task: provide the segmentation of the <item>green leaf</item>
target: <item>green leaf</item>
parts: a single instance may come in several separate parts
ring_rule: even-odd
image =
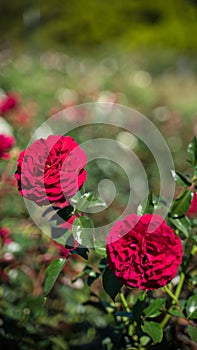
[[[106,258],[102,258],[100,261],[99,266],[98,266],[100,271],[103,272],[104,272],[105,268],[106,270],[107,264],[107,259]]]
[[[45,301],[45,298],[42,296],[28,296],[24,301],[24,307],[29,309],[31,313],[31,317],[36,318],[38,318],[43,310],[44,305]]]
[[[179,310],[176,308],[171,307],[168,311],[170,314],[176,317],[180,317],[184,318],[185,317],[183,313]]]
[[[132,309],[133,313],[133,318],[137,323],[137,324],[141,325],[142,317],[143,312],[145,307],[146,301],[144,297],[141,301],[140,299],[142,299],[138,297],[137,301],[134,305]]]
[[[171,173],[173,177],[177,184],[181,185],[182,186],[191,186],[191,182],[182,174],[176,171],[172,170]]]
[[[175,219],[169,218],[169,221],[180,231],[187,237],[189,237],[191,231],[191,227],[190,220],[186,217],[181,217],[183,218],[179,218]]]
[[[118,294],[121,289],[123,285],[123,283],[118,280],[115,275],[113,271],[107,267],[104,272],[102,276],[102,281],[104,289],[110,297],[111,297],[114,301],[117,294]]]
[[[159,298],[155,300],[144,310],[144,313],[147,319],[147,317],[156,317],[161,314],[161,309],[165,304],[165,300],[161,298]]]
[[[148,214],[152,214],[154,210],[154,205],[152,195],[152,193],[149,193],[148,197],[137,207],[137,214],[139,215]]]
[[[190,297],[187,302],[186,306],[186,310],[188,318],[194,319],[197,318],[197,295],[194,295]]]
[[[77,210],[82,212],[91,211],[91,209],[98,207],[102,207],[106,208],[107,206],[105,202],[100,198],[96,198],[92,192],[85,193],[82,195],[78,193],[76,197],[76,195],[72,198],[71,203],[72,201],[75,205],[75,207]]]
[[[83,246],[79,246],[71,252],[73,253],[71,254],[76,254],[87,260],[88,260],[88,255],[89,251],[88,248],[84,248]]]
[[[139,295],[138,298],[139,301],[144,301],[146,297],[147,293],[145,290],[144,292],[141,292],[143,293]]]
[[[55,260],[47,267],[46,271],[46,275],[44,285],[44,292],[46,296],[50,291],[54,285],[60,273],[64,267],[66,263],[66,259],[60,258],[56,260]]]
[[[163,335],[163,331],[159,323],[153,322],[149,322],[145,321],[143,325],[141,327],[144,333],[147,333],[152,339],[154,343],[160,343],[162,341]]]
[[[189,208],[191,203],[192,198],[192,194],[191,190],[185,190],[174,202],[170,210],[171,216],[174,218],[176,218],[181,216],[185,214]]]
[[[197,159],[197,139],[195,136],[189,145],[187,151],[188,155],[187,160],[192,166],[193,167],[197,166],[196,165]]]
[[[68,220],[72,215],[73,210],[74,208],[70,205],[67,206],[63,208],[58,210],[55,215],[52,215],[54,216],[50,219],[53,221],[53,220],[57,220],[57,223],[62,223],[62,219],[64,221],[68,221]]]
[[[81,217],[76,218],[73,223],[72,230],[73,228],[73,233],[74,237],[78,243],[84,247],[94,248],[94,227],[93,223],[89,218],[85,216],[81,216]]]
[[[188,328],[188,333],[192,340],[197,343],[197,327],[195,326],[189,325]]]
[[[140,339],[140,343],[142,346],[146,346],[150,340],[151,339],[147,336],[142,336]]]
[[[99,254],[105,257],[106,255],[106,242],[103,240],[95,240],[95,251]]]

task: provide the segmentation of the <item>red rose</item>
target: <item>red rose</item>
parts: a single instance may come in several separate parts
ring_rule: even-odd
[[[140,217],[135,214],[131,214],[123,220],[116,223],[112,228],[107,237],[107,250],[108,262],[110,269],[114,271],[116,277],[129,287],[151,290],[159,288],[167,284],[175,277],[178,268],[182,260],[182,246],[180,238],[174,234],[172,228],[167,225],[159,215],[146,214]]]
[[[86,179],[86,172],[84,169],[87,159],[85,152],[81,149],[75,140],[68,136],[52,135],[45,139],[42,138],[35,141],[24,151],[19,156],[17,169],[15,174],[18,184],[18,188],[20,195],[33,201],[40,206],[49,204],[49,202],[58,205],[58,203],[66,203],[66,199],[71,198],[82,186]]]
[[[186,213],[186,214],[189,218],[193,218],[197,216],[197,194],[195,188],[196,187],[192,187],[192,199],[191,204],[189,209]]]
[[[17,97],[13,94],[9,94],[0,101],[0,114],[2,115],[6,114],[9,110],[13,108],[17,105],[18,101]]]
[[[5,228],[0,228],[0,238],[2,241],[3,245],[7,245],[11,243],[12,241],[12,239],[10,237],[10,231],[9,229],[4,227]]]
[[[9,153],[8,153],[13,146],[15,142],[15,141],[14,137],[13,137],[9,135],[0,134],[0,158],[5,159],[5,160],[9,159]]]

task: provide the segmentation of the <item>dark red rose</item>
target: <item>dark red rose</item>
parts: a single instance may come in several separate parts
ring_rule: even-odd
[[[196,187],[192,187],[192,199],[191,204],[189,209],[186,213],[186,214],[189,218],[193,218],[197,216],[197,194],[195,188]]]
[[[171,227],[167,226],[163,218],[158,215],[146,214],[140,217],[135,214],[131,214],[123,220],[116,223],[112,228],[107,237],[107,248],[106,246],[109,268],[113,270],[117,278],[121,280],[127,286],[141,289],[152,290],[159,288],[169,283],[175,276],[182,259],[182,246],[180,238],[174,234],[174,232]]]
[[[84,170],[87,160],[86,153],[82,150],[74,139],[68,136],[52,135],[45,139],[42,138],[35,141],[24,151],[19,155],[17,169],[15,175],[18,184],[18,188],[20,195],[35,202],[40,206],[47,205],[50,203],[56,204],[61,203],[61,205],[74,195],[82,186],[86,179],[86,171]]]
[[[0,115],[2,115],[6,114],[9,110],[13,108],[18,104],[18,100],[16,95],[14,94],[10,94],[6,96],[0,101]]]
[[[8,228],[4,227],[2,228],[0,228],[0,240],[2,240],[3,245],[7,245],[11,243],[12,241],[12,239],[10,237],[10,230]]]
[[[10,150],[13,146],[15,142],[15,141],[14,137],[13,137],[9,135],[0,134],[0,157],[1,159],[5,159],[5,160],[9,159],[9,152]]]

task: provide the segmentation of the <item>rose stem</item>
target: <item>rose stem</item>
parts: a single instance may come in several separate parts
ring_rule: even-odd
[[[172,304],[176,304],[178,303],[178,299],[182,289],[182,287],[185,279],[185,275],[182,271],[180,275],[180,280],[175,292],[175,295],[174,293]],[[171,317],[171,315],[170,314],[166,314],[166,315],[163,320],[162,320],[160,324],[161,328],[164,328],[168,322]],[[176,298],[176,302],[175,300]]]
[[[163,289],[175,302],[176,304],[178,301],[176,297],[171,291],[168,287],[167,285],[163,287]]]
[[[131,312],[130,308],[129,307],[125,297],[123,293],[121,292],[119,292],[119,295],[122,303],[124,307],[127,312]]]

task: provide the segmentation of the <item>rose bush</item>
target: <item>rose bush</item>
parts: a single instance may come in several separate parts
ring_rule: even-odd
[[[125,284],[130,287],[136,287],[142,289],[153,290],[168,284],[175,276],[182,259],[182,246],[180,238],[174,234],[173,229],[166,224],[162,217],[158,215],[145,214],[141,217],[135,214],[131,214],[121,221],[118,221],[112,228],[107,237],[107,253],[109,266],[114,272],[117,278],[121,280]]]
[[[9,159],[9,152],[10,150],[13,146],[15,142],[15,141],[14,137],[10,135],[0,134],[0,158],[5,160]]]
[[[17,169],[15,175],[17,182],[20,195],[35,202],[38,206],[48,205],[49,202],[58,205],[62,205],[67,204],[67,199],[73,196],[82,186],[86,180],[86,172],[84,169],[87,160],[85,152],[82,150],[74,139],[68,136],[55,135],[51,135],[46,139],[41,138],[35,141],[24,151],[19,154]]]

